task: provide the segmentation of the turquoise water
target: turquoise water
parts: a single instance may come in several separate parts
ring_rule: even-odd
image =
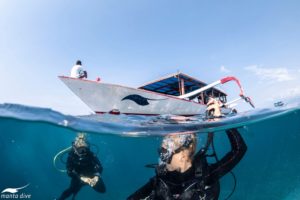
[[[0,145],[1,149],[0,192],[6,188],[15,188],[30,184],[28,187],[18,192],[32,195],[30,199],[53,199],[59,196],[63,190],[67,188],[70,180],[65,173],[58,172],[53,165],[53,158],[60,151],[70,145],[78,131],[88,132],[88,140],[95,145],[91,149],[97,152],[104,168],[102,176],[107,188],[106,194],[98,194],[88,187],[83,187],[76,199],[92,199],[115,200],[124,199],[155,174],[153,169],[145,168],[146,164],[157,162],[157,150],[163,134],[175,131],[198,130],[200,139],[199,147],[204,144],[207,130],[216,131],[215,138],[215,145],[219,158],[229,150],[229,145],[222,129],[237,126],[241,126],[240,130],[248,146],[248,151],[243,159],[234,170],[237,180],[236,190],[230,199],[234,200],[241,199],[247,200],[254,199],[291,200],[300,198],[300,109],[299,104],[287,107],[258,110],[243,113],[218,122],[204,123],[200,118],[185,124],[175,124],[167,120],[167,116],[155,117],[113,116],[86,116],[80,117],[66,116],[52,110],[8,104],[2,104],[0,108]],[[221,181],[221,195],[220,199],[224,199],[232,190],[234,183],[231,175],[226,175]],[[65,168],[63,163],[57,162],[59,168]]]

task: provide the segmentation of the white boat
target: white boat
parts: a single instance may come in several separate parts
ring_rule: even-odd
[[[227,100],[227,94],[219,89],[214,88],[214,86],[234,79],[234,77],[227,77],[208,85],[205,83],[182,73],[178,73],[150,82],[138,88],[134,88],[97,81],[60,76],[59,77],[69,88],[76,95],[97,114],[102,114],[106,113],[117,114],[146,115],[158,115],[169,114],[187,116],[205,114],[206,110],[206,104],[209,94],[218,99],[226,106]],[[232,110],[225,106],[222,110],[222,112],[227,113]]]

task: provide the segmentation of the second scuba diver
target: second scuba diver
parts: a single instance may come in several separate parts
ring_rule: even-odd
[[[67,163],[66,165],[67,169],[67,173],[71,178],[71,183],[68,189],[63,192],[58,200],[63,200],[67,198],[72,195],[72,199],[75,199],[76,195],[80,190],[82,186],[87,185],[91,186],[94,190],[100,193],[104,193],[106,191],[104,183],[101,178],[101,174],[103,169],[101,164],[99,160],[94,153],[90,150],[89,145],[84,134],[80,133],[72,144],[72,148],[68,155]]]
[[[201,149],[195,154],[196,146],[197,148],[196,136],[194,133],[176,134],[171,134],[164,137],[161,147],[159,151],[160,162],[156,169],[156,175],[150,179],[147,183],[126,199],[129,200],[139,200],[143,199],[148,200],[216,200],[219,198],[220,188],[219,180],[236,166],[245,154],[247,147],[242,137],[237,129],[231,129],[226,131],[227,136],[231,146],[231,150],[221,159],[211,164],[207,162],[206,155],[206,149]],[[220,107],[214,107],[218,109]]]
[[[247,148],[243,139],[237,130],[238,129],[231,129],[226,131],[228,137],[231,144],[231,151],[226,154],[222,159],[217,162],[212,164],[208,164],[206,159],[205,152],[203,149],[194,155],[196,147],[196,136],[192,133],[177,135],[169,135],[164,138],[162,144],[160,151],[160,163],[156,170],[156,176],[150,179],[151,180],[127,199],[130,200],[138,200],[142,199],[155,200],[173,200],[177,199],[184,200],[217,200],[219,195],[220,190],[219,179],[229,172],[235,167],[245,154]]]

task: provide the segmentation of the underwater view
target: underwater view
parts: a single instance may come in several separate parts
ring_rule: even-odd
[[[148,181],[155,173],[155,169],[145,166],[158,163],[158,155],[157,150],[161,143],[163,136],[171,132],[192,131],[198,132],[198,149],[202,148],[205,144],[208,132],[214,132],[214,144],[216,153],[220,159],[231,149],[224,130],[230,128],[237,127],[243,137],[248,148],[244,157],[233,170],[234,175],[229,173],[220,180],[221,188],[220,199],[228,199],[235,200],[239,199],[250,200],[254,199],[291,200],[300,198],[300,158],[299,154],[300,130],[300,109],[299,102],[278,107],[241,112],[234,116],[228,117],[215,122],[205,122],[200,116],[194,120],[183,123],[175,123],[169,120],[170,116],[163,116],[145,117],[116,115],[66,116],[50,109],[39,108],[13,104],[0,104],[0,131],[1,179],[0,183],[1,199],[13,199],[17,196],[23,199],[57,199],[63,191],[69,187],[70,179],[65,171],[68,149],[72,144],[78,132],[84,132],[90,144],[91,151],[95,153],[101,162],[103,169],[101,176],[107,190],[103,193],[96,192],[90,187],[84,186],[77,195],[76,200],[85,199],[120,200],[125,199]],[[8,188],[19,188],[25,186],[14,193],[3,192]],[[208,162],[215,162],[212,158]],[[209,147],[208,152],[213,151]]]

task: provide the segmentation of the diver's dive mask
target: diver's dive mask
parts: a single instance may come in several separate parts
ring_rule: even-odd
[[[195,141],[194,139],[194,135],[192,134],[180,134],[182,135],[171,136],[167,136],[163,139],[162,143],[162,147],[158,149],[159,157],[159,163],[160,165],[165,164],[170,164],[171,161],[174,154],[178,153],[184,149],[185,149],[189,148],[191,144]]]
[[[169,150],[162,147],[158,149],[159,157],[160,161],[159,159],[160,163],[159,161],[160,164],[165,163],[169,164],[171,162],[172,158],[172,157],[174,153],[170,151]]]
[[[84,146],[80,147],[77,147],[73,146],[74,151],[79,157],[83,157],[86,156],[88,151],[88,147]]]
[[[79,157],[82,157],[86,155],[89,149],[89,146],[86,140],[86,137],[84,133],[79,133],[75,139],[75,140],[72,144],[74,151]]]

